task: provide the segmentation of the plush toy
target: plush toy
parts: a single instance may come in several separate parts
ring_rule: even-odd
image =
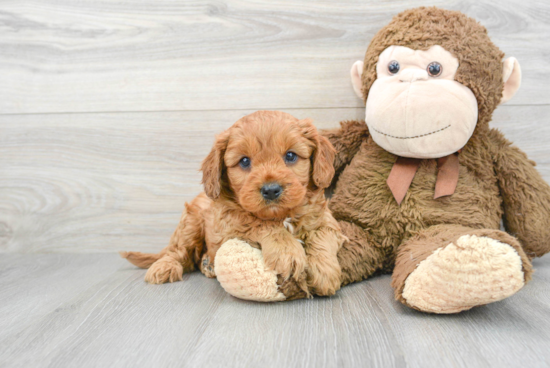
[[[515,58],[503,59],[503,54],[491,41],[485,28],[460,12],[431,8],[417,8],[400,13],[372,39],[363,62],[356,62],[351,71],[353,88],[366,104],[366,122],[350,121],[341,123],[341,128],[324,133],[338,151],[335,160],[336,184],[330,207],[348,240],[339,251],[338,257],[342,270],[342,285],[365,279],[377,272],[393,272],[392,283],[397,301],[418,310],[436,313],[455,313],[506,298],[519,291],[532,276],[531,258],[542,256],[550,250],[550,189],[523,152],[513,145],[497,130],[488,127],[495,107],[510,99],[519,88],[521,77],[520,66]],[[252,289],[245,282],[231,283],[236,278],[231,268],[223,268],[222,285],[235,296]],[[280,282],[276,290],[274,274],[268,284],[287,299],[303,296],[290,281]],[[253,256],[247,249],[247,257],[258,260],[261,255]],[[226,263],[220,253],[217,262]],[[506,232],[499,230],[502,219]],[[246,297],[254,300],[254,292]]]

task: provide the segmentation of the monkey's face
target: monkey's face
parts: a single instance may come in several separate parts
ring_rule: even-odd
[[[415,50],[401,46],[390,46],[380,54],[376,68],[377,78],[370,88],[366,104],[366,123],[375,142],[387,151],[399,156],[417,158],[439,158],[456,152],[465,145],[474,132],[478,117],[478,106],[473,91],[455,80],[455,75],[458,68],[458,60],[449,52],[439,46],[433,46],[425,51]]]

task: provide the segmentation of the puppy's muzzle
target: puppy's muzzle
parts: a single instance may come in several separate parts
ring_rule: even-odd
[[[277,183],[268,183],[263,185],[260,191],[264,199],[271,201],[275,200],[279,198],[283,191],[283,190],[282,186]]]

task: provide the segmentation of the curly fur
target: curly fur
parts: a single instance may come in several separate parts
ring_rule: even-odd
[[[490,40],[484,27],[462,13],[434,8],[419,8],[406,11],[398,15],[374,37],[366,53],[362,77],[364,98],[368,97],[369,89],[376,78],[376,64],[380,53],[393,44],[424,50],[434,45],[440,45],[457,57],[460,63],[455,79],[472,90],[478,102],[479,114],[476,130],[459,155],[460,164],[458,185],[453,196],[433,199],[438,167],[435,160],[423,160],[401,206],[397,204],[385,182],[397,157],[378,146],[369,135],[367,125],[362,121],[343,121],[340,128],[322,132],[337,149],[334,163],[336,172],[334,194],[329,205],[348,240],[339,251],[338,257],[342,270],[342,284],[360,281],[378,272],[393,272],[393,285],[396,290],[396,298],[406,304],[402,292],[405,280],[418,264],[436,250],[444,247],[463,235],[476,235],[488,237],[511,246],[521,259],[525,280],[529,281],[532,271],[530,259],[550,252],[550,187],[542,178],[526,155],[504,138],[502,134],[487,125],[502,96],[502,53]],[[288,284],[283,291],[290,298],[295,290]],[[502,218],[508,234],[499,230]]]
[[[454,79],[469,88],[474,94],[478,103],[479,113],[479,119],[476,129],[487,130],[491,115],[500,102],[503,90],[501,61],[504,55],[491,41],[485,28],[474,19],[469,17],[458,11],[453,11],[432,7],[422,7],[404,11],[393,18],[389,24],[384,27],[375,35],[367,49],[362,77],[363,85],[363,94],[365,102],[368,96],[369,89],[376,79],[376,65],[379,55],[390,45],[403,46],[417,50],[426,50],[435,45],[439,45],[452,54],[458,59],[459,67]]]
[[[308,295],[310,290],[320,295],[332,295],[339,289],[341,272],[336,255],[345,238],[341,234],[339,226],[328,209],[323,190],[329,185],[334,174],[334,149],[327,139],[319,135],[311,121],[297,119],[285,113],[270,111],[260,111],[244,117],[218,136],[211,151],[202,164],[203,180],[205,191],[188,204],[168,246],[158,254],[145,254],[137,252],[121,253],[123,257],[139,267],[149,268],[145,278],[149,283],[161,283],[181,280],[182,273],[191,271],[198,267],[208,277],[215,277],[214,261],[218,250],[223,243],[234,238],[245,240],[254,247],[261,248],[266,266],[281,276],[283,281],[292,278],[298,288]],[[263,184],[277,182],[283,186],[283,192],[277,201],[266,201],[262,196],[260,190]],[[289,149],[299,156],[295,163],[285,163],[283,157]],[[243,156],[249,157],[252,163],[250,168],[240,167],[239,162]],[[287,228],[290,223],[292,234]]]

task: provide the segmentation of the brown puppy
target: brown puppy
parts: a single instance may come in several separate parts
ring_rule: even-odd
[[[146,254],[138,252],[121,252],[122,256],[135,265],[149,269],[145,277],[146,282],[157,284],[181,280],[183,273],[193,271],[197,265],[206,276],[215,278],[214,261],[217,251],[223,243],[232,238],[239,238],[262,250],[266,266],[286,280],[292,277],[306,294],[311,291],[319,295],[332,295],[339,289],[341,273],[337,253],[345,239],[327,207],[323,191],[330,183],[334,174],[333,163],[335,150],[325,137],[320,136],[310,120],[299,120],[286,113],[271,111],[260,111],[244,117],[218,136],[211,152],[202,163],[203,181],[205,191],[188,204],[168,246],[158,254]]]

